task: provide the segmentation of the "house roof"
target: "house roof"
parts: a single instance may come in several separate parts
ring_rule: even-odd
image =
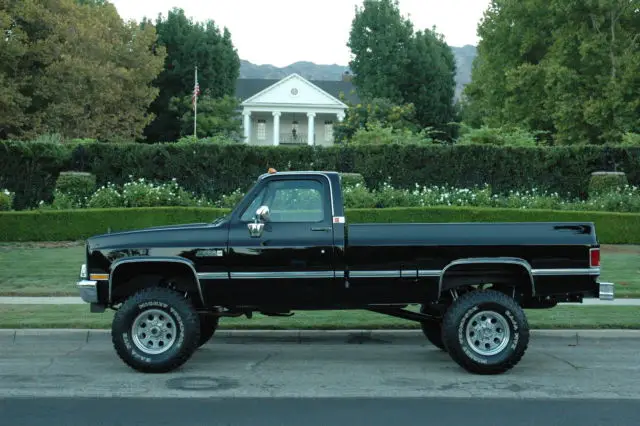
[[[352,82],[348,81],[311,80],[307,80],[311,83],[317,86],[324,91],[340,100],[340,93],[343,93],[345,97],[345,103],[349,103],[356,104],[360,102],[359,97],[354,93],[355,87]],[[242,102],[283,79],[245,79],[239,78],[236,82],[236,96]]]

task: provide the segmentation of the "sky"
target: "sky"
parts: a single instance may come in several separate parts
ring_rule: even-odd
[[[255,64],[270,64],[280,67],[299,61],[309,61],[318,64],[332,64],[347,65],[351,57],[347,43],[356,5],[360,6],[363,0],[137,0],[110,0],[117,8],[122,18],[139,21],[144,17],[155,19],[160,14],[166,15],[173,7],[182,8],[187,16],[197,21],[213,20],[220,28],[226,27],[230,30],[234,44],[240,57]],[[476,45],[478,40],[476,33],[477,26],[491,0],[399,0],[401,13],[410,18],[416,29],[436,28],[450,46]]]

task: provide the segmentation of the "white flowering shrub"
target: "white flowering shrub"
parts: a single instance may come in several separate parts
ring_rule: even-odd
[[[88,200],[87,207],[92,208],[133,207],[189,206],[212,206],[213,204],[207,200],[199,198],[180,187],[175,178],[171,182],[158,184],[148,181],[142,178],[125,183],[121,188],[111,183],[101,187]]]
[[[0,189],[0,211],[8,211],[12,209],[15,193],[11,192],[10,191],[6,189],[2,189],[1,191]]]
[[[386,182],[378,190],[369,190],[362,182],[343,186],[344,203],[346,208],[374,208],[443,206],[530,209],[540,209],[586,211],[640,212],[640,187],[628,185],[607,193],[592,196],[587,200],[572,199],[568,194],[549,193],[535,189],[524,191],[513,191],[503,194],[494,194],[489,185],[470,188],[459,188],[444,186],[422,186],[417,184],[412,189],[399,189]],[[142,178],[125,183],[121,188],[111,183],[97,189],[86,201],[83,206],[79,206],[59,194],[52,205],[48,206],[41,202],[41,209],[61,209],[86,207],[93,208],[181,206],[191,206],[214,207],[232,209],[246,193],[239,189],[223,196],[214,202],[188,192],[179,186],[175,178],[171,182],[158,184]],[[301,207],[318,205],[308,191],[290,194],[294,199],[284,201],[297,203]],[[14,194],[4,189],[0,194],[0,210],[7,210],[11,208]]]
[[[618,188],[611,192],[591,197],[586,201],[576,203],[572,206],[574,210],[601,211],[630,212],[636,213],[640,212],[640,186],[625,185],[624,187]]]
[[[225,208],[230,209],[235,207],[240,200],[244,197],[245,193],[239,189],[236,190],[229,194],[222,195],[214,204],[217,208]]]
[[[351,208],[423,207],[436,206],[483,207],[525,209],[538,209],[594,211],[640,212],[640,188],[628,185],[616,191],[592,197],[587,200],[574,199],[567,195],[563,196],[558,193],[548,193],[534,189],[526,191],[511,191],[505,194],[493,194],[490,185],[471,188],[458,188],[442,186],[421,186],[416,184],[415,188],[411,190],[394,188],[391,184],[386,183],[378,190],[370,191],[362,185],[344,188],[345,207]]]
[[[113,184],[109,182],[107,185],[101,187],[89,198],[87,205],[88,208],[109,208],[124,207],[124,204],[120,190]]]
[[[367,189],[363,184],[358,183],[352,186],[347,186],[343,187],[343,192],[344,204],[346,208],[375,208],[377,201],[375,194]]]
[[[63,210],[83,208],[86,204],[88,200],[87,196],[82,200],[70,193],[62,192],[58,190],[54,190],[53,196],[54,198],[52,203],[50,207],[57,210]]]
[[[490,186],[470,189],[439,186],[433,186],[429,187],[416,184],[414,189],[396,189],[389,182],[385,182],[380,190],[369,190],[362,185],[344,188],[345,207],[350,208],[373,208],[406,207],[449,206],[489,206],[492,198]]]

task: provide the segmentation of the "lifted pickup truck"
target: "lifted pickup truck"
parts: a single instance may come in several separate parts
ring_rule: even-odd
[[[426,338],[469,372],[481,374],[500,374],[518,364],[529,344],[529,327],[523,309],[551,308],[560,302],[582,302],[584,297],[613,300],[613,284],[597,282],[600,272],[600,249],[593,223],[468,223],[347,224],[339,172],[276,172],[272,169],[261,177],[231,213],[210,223],[167,226],[89,237],[86,246],[86,263],[82,266],[77,286],[83,300],[91,305],[91,312],[103,312],[108,308],[116,310],[112,325],[112,342],[117,353],[128,366],[142,372],[169,372],[184,364],[200,346],[212,338],[221,317],[252,316],[253,312],[277,316],[291,315],[294,310],[338,310],[363,309],[419,322]],[[417,304],[419,309],[406,309]]]

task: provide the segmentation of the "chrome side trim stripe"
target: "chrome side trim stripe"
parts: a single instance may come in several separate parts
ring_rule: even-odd
[[[401,270],[372,270],[370,271],[350,271],[348,275],[352,278],[379,278],[400,277],[401,275]]]
[[[564,275],[577,276],[584,275],[595,276],[600,275],[601,271],[600,267],[595,267],[591,268],[571,268],[549,269],[532,269],[531,271],[534,276],[553,276]]]
[[[438,277],[441,275],[442,271],[443,270],[419,270],[418,272],[418,276],[421,277]]]
[[[344,277],[343,273],[339,271],[337,276],[335,271],[291,271],[279,272],[230,272],[232,273],[221,272],[197,273],[198,279],[210,280],[223,279],[270,279],[325,278]],[[354,279],[371,278],[407,278],[440,277],[444,270],[375,270],[363,271],[359,271],[349,271],[349,277]],[[593,268],[570,268],[548,269],[532,269],[530,273],[534,276],[595,276],[600,275],[600,268],[595,267]]]
[[[282,279],[311,278],[334,278],[335,274],[334,271],[294,271],[290,272],[230,272],[230,279]]]
[[[207,273],[198,273],[197,275],[199,279],[211,280],[214,279],[229,279],[229,273],[225,272],[209,272]]]

